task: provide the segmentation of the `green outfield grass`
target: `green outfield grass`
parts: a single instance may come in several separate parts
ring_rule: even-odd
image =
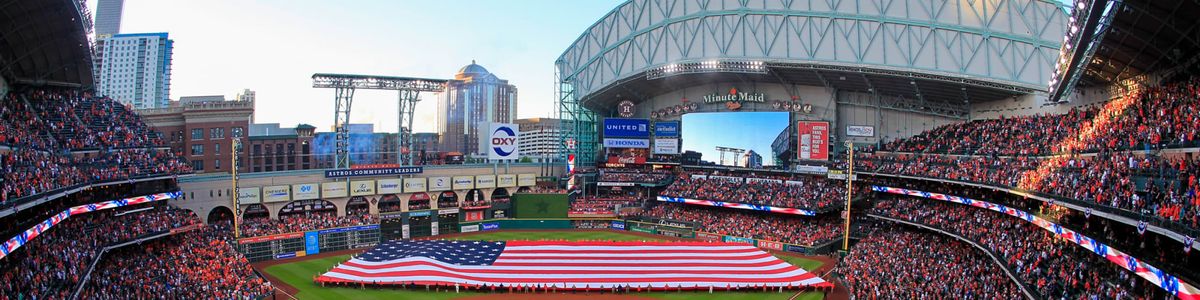
[[[322,287],[312,281],[314,277],[349,259],[350,255],[340,255],[271,266],[263,270],[301,291],[295,296],[300,299],[404,299],[427,300],[454,299],[460,297],[486,295],[478,293],[429,292],[398,289],[328,287]],[[570,240],[618,240],[622,241],[643,240],[660,240],[653,238],[607,231],[543,231],[505,232],[501,231],[455,237],[450,239],[469,240],[537,240],[547,239]],[[704,292],[655,292],[651,293],[640,293],[635,295],[662,299],[743,300],[766,299],[788,299],[793,293],[761,292],[718,292],[711,294]],[[817,269],[823,264],[819,261],[797,257],[779,255],[781,259],[807,270]],[[822,293],[810,292],[796,298],[803,300],[823,299]]]

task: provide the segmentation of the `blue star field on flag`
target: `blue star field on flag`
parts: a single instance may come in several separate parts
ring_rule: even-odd
[[[378,262],[415,257],[424,257],[456,265],[489,265],[493,263],[505,248],[505,242],[465,241],[431,240],[414,240],[410,241],[392,241],[386,242],[360,255],[359,258],[366,261]]]

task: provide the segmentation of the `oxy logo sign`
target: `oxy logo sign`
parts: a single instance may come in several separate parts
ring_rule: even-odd
[[[488,152],[489,159],[498,160],[502,160],[517,159],[519,142],[518,137],[519,132],[518,128],[515,124],[499,123],[492,123],[490,131],[489,154]]]

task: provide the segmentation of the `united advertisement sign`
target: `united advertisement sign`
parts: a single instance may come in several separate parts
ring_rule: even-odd
[[[649,123],[648,119],[634,119],[612,118],[605,118],[603,125],[604,127],[603,134],[605,138],[615,137],[622,138],[633,138],[648,139],[650,134]]]

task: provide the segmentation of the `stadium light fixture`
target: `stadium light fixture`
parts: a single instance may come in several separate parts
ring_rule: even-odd
[[[662,78],[682,74],[705,73],[736,73],[759,74],[767,74],[767,68],[765,62],[761,61],[747,61],[743,60],[729,61],[708,60],[706,61],[694,62],[672,63],[651,69],[645,72],[648,80]]]

